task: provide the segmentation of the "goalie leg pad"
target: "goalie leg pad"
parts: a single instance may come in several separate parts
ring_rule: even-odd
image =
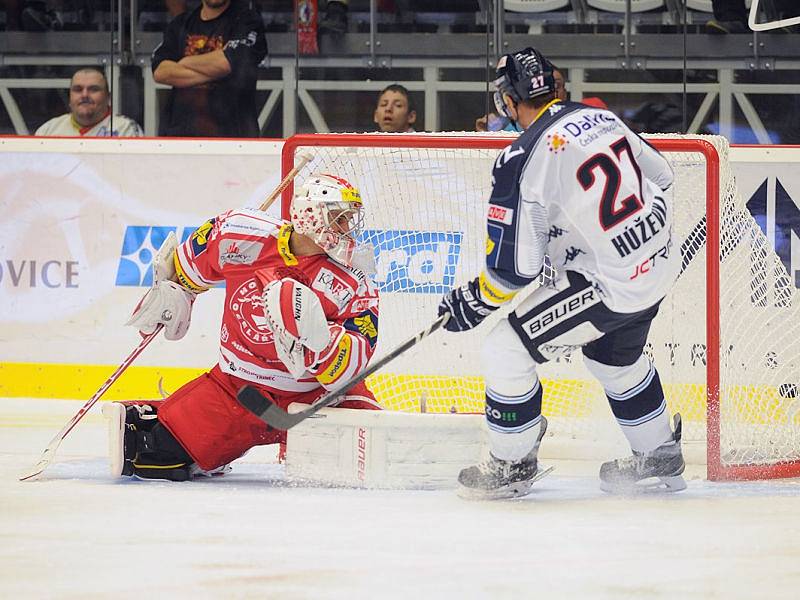
[[[109,443],[111,470],[112,476],[134,476],[144,479],[153,479],[179,481],[190,479],[191,458],[169,432],[158,421],[157,412],[159,401],[145,404],[132,402],[115,402],[104,406],[103,413],[109,422]]]
[[[216,366],[211,371],[186,384],[170,396],[159,410],[159,419],[202,470],[211,472],[243,455],[246,451],[255,446],[277,443],[285,439],[285,432],[272,429],[236,402],[236,394],[239,388],[249,382],[227,375]],[[262,389],[262,393],[269,396],[269,392]]]
[[[319,411],[320,418],[309,418],[288,431],[286,473],[289,478],[332,485],[385,489],[454,489],[459,471],[467,464],[479,461],[487,451],[486,434],[482,416],[473,414],[413,414],[390,411],[369,411],[338,408],[326,408]],[[302,405],[291,405],[290,411],[306,408]]]

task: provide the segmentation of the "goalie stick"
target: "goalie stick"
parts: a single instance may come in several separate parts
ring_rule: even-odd
[[[150,343],[160,332],[164,325],[160,323],[153,332],[143,338],[139,344],[126,358],[114,372],[97,391],[52,439],[39,460],[31,469],[20,476],[19,481],[27,481],[36,479],[52,462],[55,457],[56,452],[61,443],[76,425]]]
[[[311,161],[315,157],[309,153],[304,153],[299,155],[298,161],[294,168],[290,170],[271,194],[258,208],[262,211],[266,211],[294,179],[303,167]]]
[[[412,338],[401,344],[381,359],[372,364],[358,375],[339,388],[324,395],[308,408],[292,415],[263,396],[254,386],[245,385],[238,391],[237,398],[242,406],[267,424],[277,429],[288,430],[316,413],[323,408],[330,406],[339,400],[351,388],[362,381],[394,359],[408,350],[446,324],[450,317],[450,313],[444,313],[425,329]]]

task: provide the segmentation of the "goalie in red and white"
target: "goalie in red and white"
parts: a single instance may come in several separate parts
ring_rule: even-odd
[[[253,446],[285,442],[285,432],[272,429],[237,403],[236,394],[243,385],[253,385],[285,410],[293,402],[310,404],[324,392],[354,378],[367,364],[377,343],[379,295],[369,276],[375,262],[372,247],[356,243],[363,221],[363,204],[358,190],[341,178],[330,175],[313,175],[298,189],[291,203],[291,222],[280,221],[256,209],[231,210],[207,221],[183,244],[178,245],[173,235],[163,244],[154,261],[154,283],[128,321],[145,335],[163,323],[167,339],[180,340],[189,328],[192,305],[197,295],[223,282],[226,288],[221,327],[218,364],[162,401],[142,403],[113,403],[103,410],[111,420],[111,464],[113,474],[184,481],[195,475],[219,472]],[[353,387],[338,406],[349,408],[380,409],[364,383]]]

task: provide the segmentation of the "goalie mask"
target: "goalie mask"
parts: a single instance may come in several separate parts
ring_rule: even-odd
[[[507,94],[516,103],[527,101],[548,94],[554,93],[556,89],[553,65],[538,51],[531,47],[527,47],[523,50],[502,56],[498,62],[496,70],[496,78],[493,82],[495,87],[494,102],[499,113],[511,119],[503,98]]]
[[[313,175],[296,191],[291,204],[290,219],[295,231],[309,237],[334,260],[348,266],[354,265],[354,256],[357,252],[357,236],[361,233],[363,226],[363,205],[359,191],[344,179],[328,174]]]

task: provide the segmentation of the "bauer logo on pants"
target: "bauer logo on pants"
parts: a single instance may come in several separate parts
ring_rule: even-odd
[[[361,241],[374,245],[376,256],[376,270],[375,281],[381,292],[396,292],[442,294],[454,287],[456,268],[460,258],[461,250],[462,232],[436,232],[401,230],[366,230],[363,235]]]

